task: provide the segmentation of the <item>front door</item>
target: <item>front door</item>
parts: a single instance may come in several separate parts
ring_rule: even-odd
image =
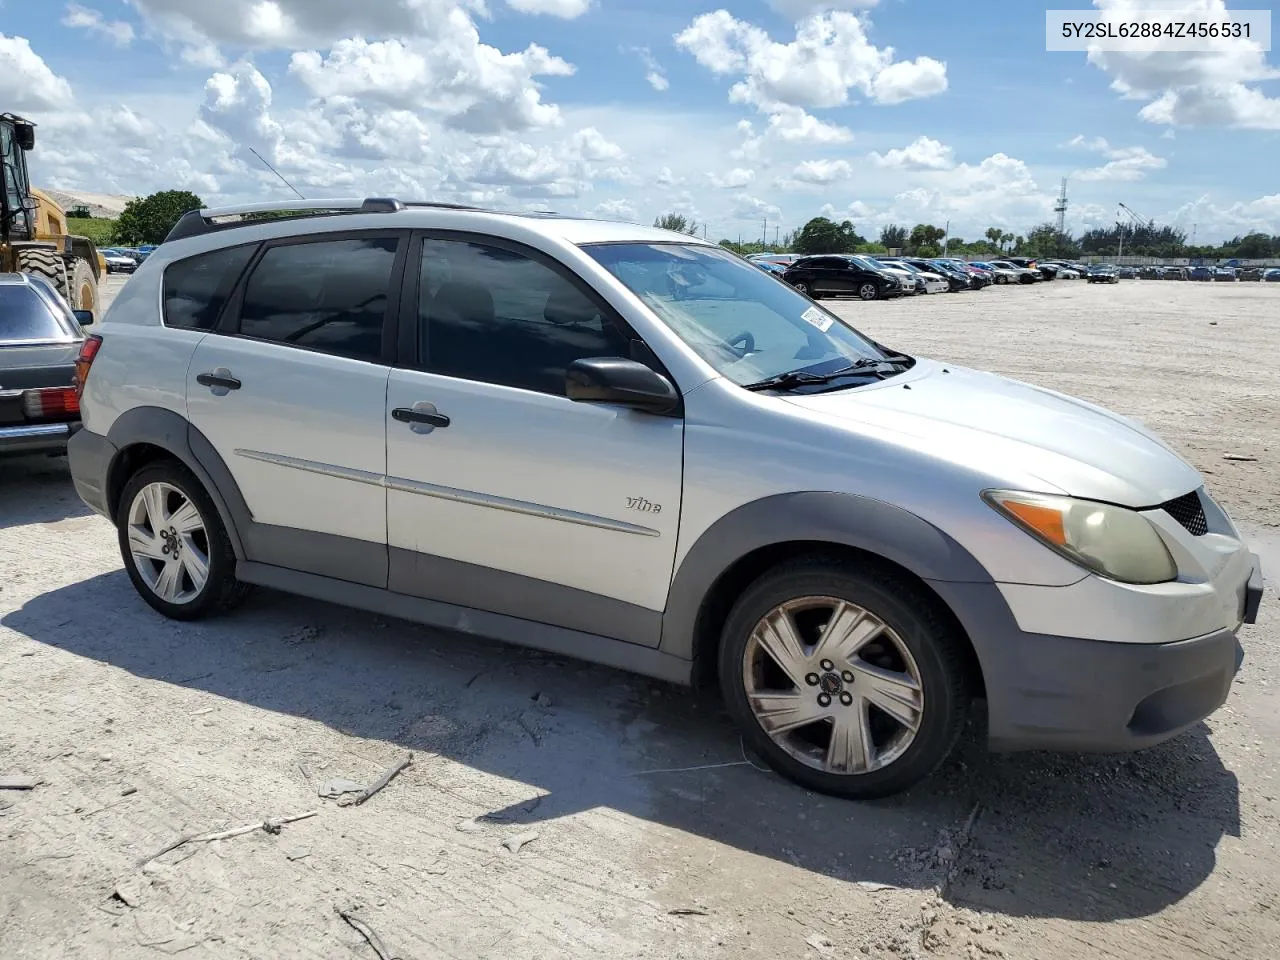
[[[212,443],[235,479],[253,520],[243,538],[251,560],[376,586],[386,586],[385,401],[389,368],[386,355],[394,348],[394,324],[390,322],[390,292],[400,238],[395,235],[364,235],[330,239],[270,242],[249,269],[248,276],[220,330],[200,341],[188,369],[188,418]]]
[[[656,647],[673,567],[681,497],[683,420],[614,406],[572,402],[564,396],[565,367],[578,358],[632,355],[634,337],[601,299],[563,268],[534,251],[493,240],[425,239],[406,276],[418,273],[416,341],[408,368],[392,370],[386,405],[388,529],[392,590]]]

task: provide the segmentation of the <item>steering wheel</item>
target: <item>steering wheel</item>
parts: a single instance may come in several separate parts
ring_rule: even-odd
[[[735,350],[741,358],[746,356],[746,355],[755,351],[755,342],[753,334],[745,330],[726,341],[729,347],[734,349],[739,342],[743,345],[740,351]]]

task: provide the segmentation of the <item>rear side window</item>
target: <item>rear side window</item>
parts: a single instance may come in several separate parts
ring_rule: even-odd
[[[387,314],[392,273],[399,240],[394,237],[368,237],[284,245],[268,248],[247,280],[238,331],[244,336],[307,348],[359,360],[376,361],[382,357],[383,330]]]
[[[213,328],[237,281],[256,248],[254,245],[244,245],[214,251],[175,262],[166,267],[164,277],[165,322],[167,326],[185,329],[209,330]]]

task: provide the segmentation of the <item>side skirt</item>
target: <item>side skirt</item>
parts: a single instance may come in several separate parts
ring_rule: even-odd
[[[571,657],[687,686],[692,682],[692,662],[654,649],[592,634],[422,598],[261,563],[239,561],[236,576],[244,582],[375,613]]]

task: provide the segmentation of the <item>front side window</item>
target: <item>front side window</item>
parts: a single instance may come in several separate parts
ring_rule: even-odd
[[[213,328],[239,277],[255,249],[255,245],[244,245],[214,251],[171,263],[166,267],[163,280],[165,325],[182,329],[209,330]]]
[[[240,314],[241,335],[365,361],[379,361],[383,353],[383,330],[388,308],[392,270],[399,242],[394,236],[329,240],[268,247],[249,277]]]
[[[424,369],[436,374],[564,396],[566,368],[577,359],[630,356],[630,338],[578,286],[548,265],[508,249],[459,240],[428,239],[423,242],[419,296],[419,351]]]
[[[582,248],[635,294],[688,345],[721,374],[743,386],[798,369],[823,373],[861,361],[885,359],[885,354],[843,320],[724,250],[703,245],[656,243],[585,244]]]

